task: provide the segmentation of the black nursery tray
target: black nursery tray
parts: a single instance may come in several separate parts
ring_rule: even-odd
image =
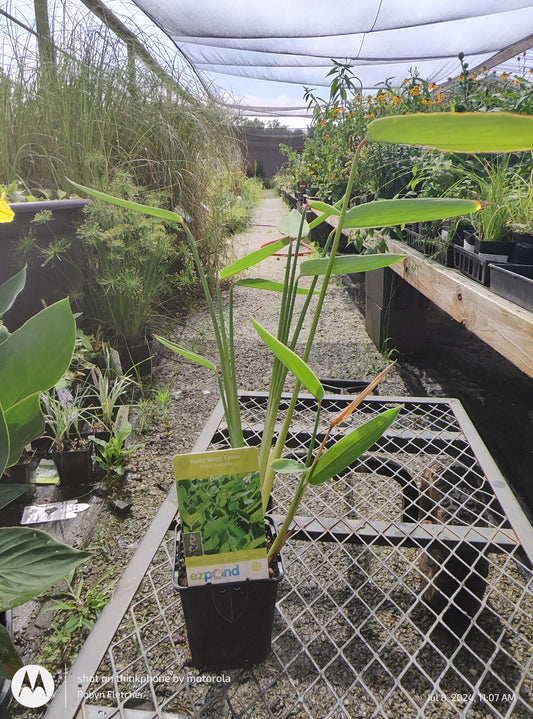
[[[490,264],[490,289],[499,296],[506,298],[525,309],[533,312],[533,265],[526,265],[508,264],[504,265]]]

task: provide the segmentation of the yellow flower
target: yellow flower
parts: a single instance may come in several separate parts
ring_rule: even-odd
[[[371,112],[366,114],[366,118],[370,118],[375,117],[375,113],[374,113]]]
[[[421,103],[422,104],[426,105],[433,104],[431,103],[433,102],[426,98],[422,98]]]
[[[499,75],[500,79],[504,80],[504,81],[508,79],[509,77],[509,73],[504,72]]]
[[[14,217],[14,213],[4,200],[0,199],[0,222],[11,222]]]
[[[394,95],[392,99],[392,101],[395,105],[396,104],[402,101],[402,100],[398,95]]]
[[[326,119],[322,119],[324,120],[321,120],[319,124],[322,125],[324,125],[328,123],[328,120]]]
[[[416,96],[420,95],[420,86],[418,85],[414,85],[409,91],[409,92],[411,96]]]
[[[436,96],[436,101],[439,102],[443,102],[444,100],[444,94],[445,93],[441,92]]]
[[[407,78],[405,79],[401,82],[401,84],[402,86],[408,83],[410,80],[411,79]]]
[[[488,70],[488,68],[484,66],[481,68],[481,72],[484,73],[486,73]]]
[[[436,90],[440,87],[438,85],[432,82],[432,83],[429,84],[428,89],[431,91]]]

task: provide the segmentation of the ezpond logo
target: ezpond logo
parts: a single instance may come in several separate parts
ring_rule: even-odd
[[[12,678],[11,685],[11,689],[14,699],[23,706],[29,708],[37,708],[43,706],[51,699],[54,692],[54,681],[52,676],[48,670],[39,665],[27,665],[19,669]]]

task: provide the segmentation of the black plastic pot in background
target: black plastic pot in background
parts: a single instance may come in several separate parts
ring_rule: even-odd
[[[497,262],[507,262],[514,246],[511,241],[487,241],[476,238],[475,243],[475,252],[480,255],[480,258],[488,261]]]
[[[508,261],[514,264],[533,265],[533,234],[529,233],[519,233],[515,232],[513,235],[513,247]]]
[[[52,451],[50,455],[56,466],[59,477],[59,484],[62,490],[68,493],[76,493],[79,488],[89,483],[92,479],[92,459],[93,449],[92,444],[89,447],[77,450],[73,450],[61,452]]]
[[[247,580],[216,585],[211,583],[201,586],[181,586],[178,581],[178,564],[180,556],[180,533],[179,528],[176,533],[176,557],[173,584],[180,594],[193,666],[203,670],[216,670],[246,667],[259,663],[265,659],[270,651],[274,613],[279,582],[284,576],[283,562],[279,558],[277,576],[266,579]],[[268,517],[264,520],[274,532],[274,525]]]
[[[83,219],[83,209],[90,201],[82,199],[28,202],[9,204],[15,215],[12,222],[2,224],[0,235],[0,284],[20,270],[23,264],[19,243],[24,236],[30,233],[35,237],[35,243],[26,259],[27,267],[27,281],[14,306],[7,311],[3,319],[10,331],[17,329],[26,321],[43,308],[43,301],[48,305],[68,295],[78,287],[81,275],[74,267],[81,267],[81,246],[76,237],[76,231]],[[43,256],[40,250],[47,247],[54,238],[66,238],[73,241],[66,255],[73,264],[69,267],[69,262],[65,260],[60,263],[49,262],[43,265]],[[51,219],[45,223],[33,223],[34,215],[44,211],[51,212]]]
[[[508,263],[504,265],[490,265],[490,288],[494,293],[511,301],[525,309],[533,313],[533,264],[529,265],[521,265]]]

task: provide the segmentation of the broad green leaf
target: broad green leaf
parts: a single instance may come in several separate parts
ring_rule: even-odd
[[[183,348],[171,341],[165,339],[155,334],[156,339],[164,346],[173,351],[203,366],[216,372],[217,370],[215,365],[207,359],[202,356]]]
[[[281,458],[273,461],[271,466],[276,473],[285,474],[298,473],[302,473],[308,469],[304,464],[296,460],[290,459]]]
[[[59,381],[70,364],[75,342],[75,321],[67,298],[51,305],[35,315],[0,344],[0,401],[5,412],[22,400],[29,396],[49,389]]]
[[[11,466],[17,462],[25,446],[31,442],[32,440],[41,436],[44,430],[45,425],[40,406],[39,397],[39,392],[24,399],[20,402],[12,406],[5,414],[5,418],[8,426],[10,443],[10,451],[7,467]]]
[[[311,201],[309,204],[310,207],[315,210],[322,213],[328,217],[332,215],[339,216],[341,211],[337,208],[321,201]]]
[[[286,286],[282,283],[260,278],[250,278],[248,279],[240,279],[234,284],[242,286],[256,289],[279,292],[283,292]],[[305,295],[309,294],[309,289],[298,287],[296,291],[299,294]],[[319,290],[315,290],[313,294],[319,294]]]
[[[384,254],[360,255],[351,255],[339,256],[335,258],[332,268],[332,274],[350,274],[360,272],[364,272],[388,266],[404,259],[403,255],[383,253]],[[306,276],[324,275],[329,262],[329,258],[317,258],[319,259],[308,260],[302,263],[300,267],[301,275]]]
[[[237,260],[220,271],[219,275],[221,279],[225,279],[241,272],[257,264],[264,259],[269,257],[287,245],[291,240],[287,237],[283,237],[271,243],[267,244],[251,253]]]
[[[9,431],[2,407],[0,404],[0,478],[3,474],[8,462],[10,451],[10,442]]]
[[[24,494],[28,489],[26,485],[22,484],[16,484],[0,482],[0,510]]]
[[[301,213],[294,209],[291,212],[280,219],[277,226],[280,232],[284,235],[286,235],[292,238],[303,238],[308,236],[310,231],[308,223],[304,220],[302,225],[302,217]]]
[[[320,382],[312,370],[298,355],[277,339],[255,321],[252,318],[252,323],[254,327],[263,341],[275,355],[279,361],[283,363],[319,402],[324,397],[324,390]]]
[[[87,552],[74,549],[56,540],[44,531],[21,527],[0,528],[0,611],[11,609],[30,600],[47,589],[65,576],[91,555]]]
[[[67,178],[66,179],[74,186],[81,191],[91,196],[118,206],[175,223],[183,224],[183,218],[178,213],[168,210],[147,205],[144,205],[112,196],[97,190],[83,186]]]
[[[386,411],[370,420],[360,427],[345,436],[323,454],[316,463],[313,471],[309,479],[309,484],[316,485],[324,482],[340,473],[356,460],[359,456],[370,448],[382,435],[394,420],[402,408],[396,407]]]
[[[527,150],[533,148],[533,117],[505,112],[484,112],[462,113],[446,112],[384,117],[373,120],[367,127],[367,139],[373,141],[429,147],[445,151],[466,153],[489,152],[509,152]]]
[[[19,293],[23,290],[26,282],[26,266],[23,269],[0,285],[0,318],[10,309]]]
[[[22,661],[18,654],[4,625],[0,622],[0,679],[4,679],[11,680],[16,671],[23,666]]]
[[[343,228],[376,228],[415,222],[439,220],[475,212],[482,208],[481,202],[474,200],[439,198],[421,198],[417,199],[379,200],[352,207],[346,214]]]

